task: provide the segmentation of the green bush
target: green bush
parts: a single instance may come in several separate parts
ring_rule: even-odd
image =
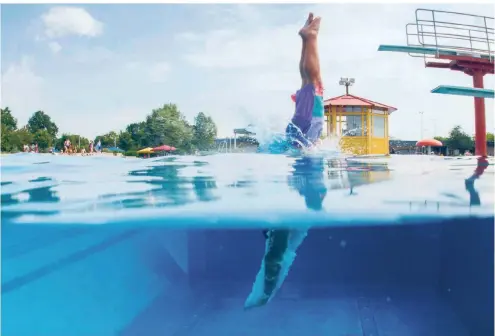
[[[124,156],[138,156],[137,153],[137,151],[135,150],[129,150],[125,152],[124,151]]]

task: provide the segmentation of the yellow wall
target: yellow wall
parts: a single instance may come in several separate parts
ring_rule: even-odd
[[[325,107],[325,114],[327,121],[326,133],[341,137],[340,143],[341,147],[344,152],[352,153],[357,155],[372,154],[389,154],[388,116],[388,111],[385,111],[381,114],[364,107],[351,107],[352,111],[345,111],[344,107],[338,106]],[[353,136],[344,136],[341,134],[342,126],[342,116],[361,116],[361,134]],[[373,121],[383,117],[383,134],[374,134],[374,128]]]
[[[367,137],[342,137],[340,141],[341,150],[346,153],[359,155],[363,155],[368,154],[368,141]]]

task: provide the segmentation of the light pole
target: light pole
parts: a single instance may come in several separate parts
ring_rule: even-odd
[[[353,78],[341,78],[339,82],[339,85],[342,85],[346,87],[346,95],[350,94],[349,93],[349,86],[351,86],[355,83],[355,79]]]

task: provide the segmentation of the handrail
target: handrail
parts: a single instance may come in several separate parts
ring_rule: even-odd
[[[406,29],[407,45],[418,47],[431,47],[437,50],[443,50],[458,51],[475,56],[483,56],[487,55],[490,61],[494,61],[495,41],[495,29],[487,23],[495,21],[493,17],[455,12],[418,8],[415,13],[416,22],[407,24]],[[435,58],[435,55],[414,54],[409,53],[411,57]],[[460,18],[467,18],[483,23],[475,24],[473,22],[463,23]],[[421,14],[426,12],[432,17],[423,18]],[[410,28],[414,26],[416,31],[411,32]]]

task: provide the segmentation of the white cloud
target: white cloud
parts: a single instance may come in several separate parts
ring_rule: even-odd
[[[71,35],[94,37],[100,35],[103,31],[103,24],[91,16],[85,9],[77,7],[65,7],[62,6],[58,7],[53,7],[46,13],[41,16],[41,19],[43,23],[45,35],[50,38],[59,38]]]
[[[28,57],[23,57],[20,62],[9,65],[3,73],[1,80],[1,89],[2,107],[8,106],[14,113],[18,121],[19,126],[25,125],[33,112],[43,109],[42,90],[44,79],[35,74],[32,68],[32,60]]]
[[[52,41],[49,44],[48,42],[48,46],[54,55],[60,52],[62,48],[62,47],[58,42]]]

